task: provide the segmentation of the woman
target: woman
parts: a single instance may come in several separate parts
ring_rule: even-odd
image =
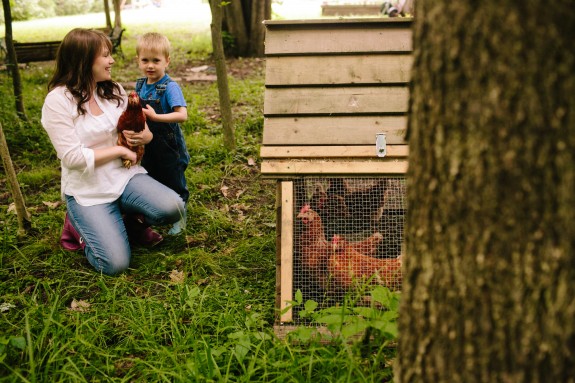
[[[62,197],[66,202],[68,211],[63,233],[62,243],[72,250],[75,241],[78,249],[82,249],[91,265],[98,271],[108,275],[118,274],[129,267],[131,253],[128,234],[133,241],[152,246],[162,240],[161,236],[150,229],[149,225],[164,225],[176,223],[183,213],[184,205],[178,194],[147,175],[145,169],[135,163],[137,155],[129,149],[117,145],[117,122],[127,104],[127,96],[122,86],[111,79],[111,70],[114,60],[111,55],[112,45],[107,36],[100,31],[77,28],[71,31],[64,37],[57,54],[55,72],[48,85],[48,93],[42,109],[42,125],[47,132],[61,162],[62,178]],[[154,137],[147,126],[141,133],[129,131],[123,133],[130,145],[146,145]],[[131,161],[133,166],[126,168],[121,164],[124,159]]]

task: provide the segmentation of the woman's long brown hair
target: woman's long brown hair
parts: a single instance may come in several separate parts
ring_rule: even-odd
[[[109,39],[102,31],[81,28],[77,28],[70,31],[64,38],[58,49],[56,57],[56,66],[54,74],[48,84],[48,92],[59,86],[64,86],[68,89],[78,102],[77,109],[79,114],[85,114],[86,110],[83,105],[90,98],[91,86],[94,82],[92,70],[93,64],[97,57],[102,54],[102,50],[105,46],[112,53],[112,45]],[[110,100],[116,100],[119,106],[122,101],[120,94],[120,86],[115,82],[110,80],[97,83],[97,93],[99,97]]]

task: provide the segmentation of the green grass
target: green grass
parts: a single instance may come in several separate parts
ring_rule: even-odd
[[[233,69],[251,68],[242,78],[230,76],[238,149],[234,153],[224,150],[219,119],[217,89],[214,83],[181,83],[189,106],[189,120],[183,125],[192,161],[186,174],[191,192],[186,235],[168,239],[154,249],[134,248],[131,269],[116,278],[96,274],[83,256],[61,250],[58,241],[66,208],[60,202],[59,162],[39,120],[51,63],[34,63],[22,70],[28,124],[16,119],[10,78],[5,71],[0,72],[0,118],[35,227],[26,238],[17,238],[17,217],[8,209],[11,200],[3,170],[0,174],[0,382],[9,382],[309,382],[379,382],[391,380],[395,308],[385,312],[365,308],[358,311],[346,305],[331,311],[316,310],[312,302],[293,302],[306,308],[301,312],[330,329],[343,331],[343,337],[321,342],[316,330],[302,327],[282,340],[274,334],[276,281],[275,181],[259,177],[259,148],[263,124],[264,63],[259,60],[230,60]],[[180,56],[174,66],[180,68],[209,63],[209,36],[203,23],[195,30],[175,19],[161,31],[169,35]],[[86,20],[74,18],[66,27],[61,18],[50,28],[46,24],[15,24],[15,32],[25,40],[34,35],[57,37],[75,25],[100,26],[99,15],[88,15]],[[132,60],[118,60],[113,76],[122,83],[133,81],[139,75]],[[128,32],[123,51],[130,55],[136,35],[151,27],[126,18],[124,24]],[[352,341],[354,334],[369,325],[373,328],[372,338],[360,342]],[[222,192],[222,186],[227,186],[227,197]],[[257,166],[250,165],[249,159],[256,160]]]

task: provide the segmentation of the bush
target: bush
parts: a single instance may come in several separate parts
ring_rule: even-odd
[[[56,6],[54,2],[49,0],[17,0],[11,3],[11,12],[13,21],[21,21],[36,18],[44,18],[56,16],[56,12],[55,10]]]
[[[103,2],[98,0],[59,0],[55,1],[49,0],[15,0],[11,5],[12,21],[23,21],[33,19],[45,18],[59,16],[82,14],[97,12],[103,12]],[[4,16],[2,12],[0,15],[0,22],[4,23]]]

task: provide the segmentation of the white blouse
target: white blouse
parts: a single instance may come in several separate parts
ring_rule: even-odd
[[[47,95],[42,110],[41,122],[51,141],[61,162],[61,188],[62,196],[66,195],[73,196],[79,205],[90,206],[114,201],[120,196],[128,182],[134,175],[147,172],[144,168],[138,165],[133,165],[128,169],[124,168],[120,158],[95,167],[94,149],[104,148],[117,145],[117,136],[116,125],[121,114],[126,107],[127,95],[122,87],[123,101],[118,108],[116,100],[107,100],[98,98],[94,93],[93,97],[104,114],[95,117],[87,106],[87,114],[79,115],[77,111],[77,103],[71,94],[63,85],[54,89]]]

